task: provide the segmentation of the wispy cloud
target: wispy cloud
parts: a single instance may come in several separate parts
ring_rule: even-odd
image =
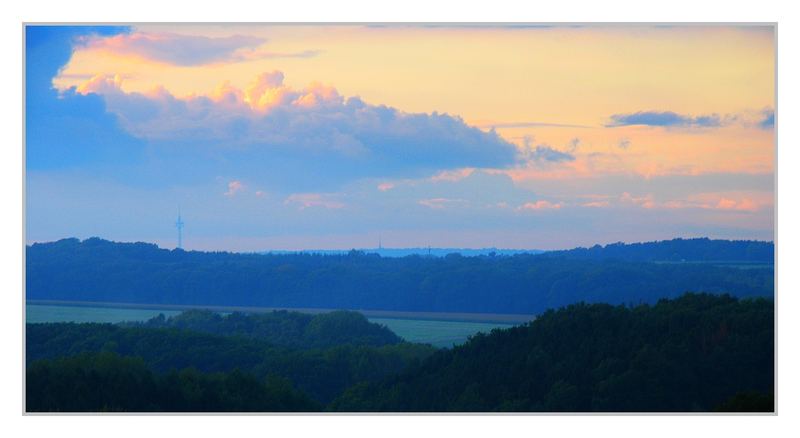
[[[562,208],[563,204],[562,202],[555,203],[545,200],[538,200],[534,202],[529,202],[525,203],[518,208],[518,210],[532,210],[536,211],[541,210],[557,210]]]
[[[591,201],[581,204],[581,206],[591,208],[603,208],[611,206],[609,201]]]
[[[547,145],[542,144],[531,148],[527,148],[520,153],[525,161],[548,162],[556,163],[561,162],[575,161],[575,156],[570,153],[557,150]]]
[[[648,209],[675,210],[694,209],[728,211],[753,213],[761,209],[764,205],[763,201],[758,202],[750,196],[744,194],[706,193],[693,194],[683,199],[672,199],[660,201],[656,200],[653,194],[648,194],[640,196],[635,196],[625,191],[619,198],[621,204],[636,205]]]
[[[289,57],[293,58],[314,56],[319,52],[312,50],[287,53],[274,52],[262,47],[267,40],[263,38],[243,35],[236,35],[225,37],[212,37],[171,33],[134,32],[110,36],[101,36],[93,35],[84,37],[78,40],[79,46],[83,49],[105,51],[120,55],[131,55],[159,62],[182,66],[192,66],[226,62],[236,62],[270,58]]]
[[[437,198],[433,198],[429,199],[423,199],[418,201],[418,204],[432,209],[439,210],[455,206],[463,206],[468,204],[468,201],[461,199]]]
[[[298,193],[296,194],[292,194],[285,199],[284,204],[287,205],[297,205],[298,209],[302,210],[313,207],[320,207],[328,209],[340,209],[345,207],[344,203],[333,198],[334,195],[318,193]]]
[[[454,182],[459,181],[463,179],[468,177],[474,173],[475,169],[473,168],[464,168],[460,169],[441,171],[429,179],[434,182],[447,181]]]

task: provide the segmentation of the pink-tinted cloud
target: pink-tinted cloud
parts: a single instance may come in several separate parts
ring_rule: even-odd
[[[385,192],[393,189],[397,186],[393,183],[385,182],[387,183],[384,183],[378,184],[377,189],[380,191]]]
[[[287,205],[297,205],[300,210],[313,207],[321,207],[329,209],[340,209],[345,207],[345,204],[332,198],[332,195],[317,193],[299,193],[295,194],[292,194],[285,199],[284,204]]]
[[[634,196],[626,192],[620,196],[619,200],[621,204],[631,204],[650,209],[678,210],[679,209],[698,209],[728,211],[749,212],[755,212],[759,210],[764,206],[771,205],[772,201],[768,194],[763,194],[759,197],[764,198],[757,201],[751,197],[740,193],[703,193],[691,195],[684,199],[673,199],[661,201],[657,201],[652,194],[640,196]]]
[[[584,203],[580,205],[584,207],[595,208],[603,208],[611,206],[609,201],[591,201]]]
[[[464,168],[450,171],[442,171],[435,175],[429,179],[434,182],[447,181],[452,182],[456,182],[468,177],[477,169],[473,168]]]
[[[717,209],[728,210],[732,210],[753,212],[758,210],[758,206],[753,200],[745,198],[738,201],[724,198],[719,200],[716,206]]]
[[[519,210],[536,210],[534,211],[543,210],[557,210],[562,208],[563,204],[562,202],[555,203],[545,200],[539,200],[534,202],[528,202],[518,207]]]
[[[640,206],[644,208],[651,209],[657,207],[658,204],[656,203],[653,194],[647,194],[643,196],[634,196],[627,192],[624,192],[620,197],[620,202],[626,204],[632,204]]]
[[[234,196],[239,192],[240,192],[245,189],[244,185],[241,181],[235,180],[234,181],[230,181],[228,184],[228,190],[223,194],[226,196],[230,197]]]

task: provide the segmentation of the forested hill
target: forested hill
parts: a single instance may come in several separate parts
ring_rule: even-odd
[[[616,304],[653,303],[661,298],[678,296],[688,291],[727,293],[736,296],[773,296],[773,269],[755,264],[748,269],[711,263],[656,263],[605,258],[601,259],[522,254],[510,256],[489,256],[465,257],[455,254],[440,258],[415,256],[387,258],[355,251],[342,255],[293,254],[273,255],[167,250],[147,243],[119,243],[94,238],[86,240],[68,239],[26,247],[26,299],[37,299],[164,304],[389,310],[412,311],[499,313],[537,313],[581,301]],[[716,241],[696,241],[695,245],[717,245]],[[673,241],[647,245],[673,245]]]
[[[616,243],[603,246],[597,245],[590,248],[577,248],[569,250],[547,252],[543,256],[591,260],[615,259],[619,260],[653,262],[696,262],[765,263],[770,264],[774,262],[774,243],[764,241],[733,240],[713,240],[706,238],[678,239],[662,241],[626,244],[622,243]]]
[[[336,311],[314,315],[296,312],[280,311],[247,314],[236,312],[226,315],[208,310],[187,310],[178,315],[167,318],[162,314],[145,322],[132,322],[123,324],[134,327],[159,328],[173,328],[214,334],[224,336],[239,336],[259,339],[275,345],[302,349],[319,348],[327,348],[342,345],[380,346],[399,343],[403,340],[385,326],[369,322],[363,314],[350,311]]]
[[[774,304],[771,299],[738,300],[731,297],[702,294],[688,294],[677,299],[632,308],[602,304],[579,304],[556,310],[550,310],[526,325],[476,336],[464,345],[438,352],[420,364],[380,383],[362,384],[350,389],[330,406],[335,411],[500,411],[639,412],[736,410],[773,411],[774,378]]]

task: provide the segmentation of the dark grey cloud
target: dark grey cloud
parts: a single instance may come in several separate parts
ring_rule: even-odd
[[[774,110],[770,109],[766,109],[762,113],[763,118],[758,122],[758,126],[762,129],[770,130],[774,128]]]
[[[580,146],[582,142],[581,143],[581,139],[576,137],[576,138],[571,139],[568,143],[567,147],[567,151],[570,153],[575,153]]]
[[[575,156],[570,153],[557,150],[547,145],[538,145],[534,148],[529,150],[525,153],[525,159],[540,162],[554,162],[552,163],[575,161]]]
[[[668,127],[683,127],[688,128],[697,127],[702,128],[715,127],[719,127],[723,125],[724,120],[719,114],[713,114],[694,116],[681,114],[670,111],[642,111],[633,113],[614,114],[610,117],[611,121],[604,126],[609,127],[613,127],[639,125],[645,126]]]

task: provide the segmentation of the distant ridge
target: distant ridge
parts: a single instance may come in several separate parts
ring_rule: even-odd
[[[351,250],[319,250],[315,249],[305,250],[274,250],[258,252],[261,254],[310,254],[333,255],[343,255],[347,254],[351,251],[358,251],[367,254],[376,254],[382,257],[403,257],[411,255],[442,257],[452,254],[458,254],[469,257],[473,256],[490,255],[540,254],[545,252],[544,250],[534,249],[509,249],[487,248],[363,248]]]
[[[116,243],[97,238],[82,240],[68,239],[26,247],[26,299],[176,305],[349,309],[363,309],[414,312],[537,314],[547,309],[583,301],[616,304],[651,303],[689,291],[726,293],[739,297],[774,295],[773,243],[764,242],[693,239],[627,245],[623,244],[540,254],[480,255],[469,257],[463,255],[387,257],[353,250],[345,253],[324,255],[307,253],[269,254],[166,250],[149,243]]]
[[[579,248],[546,252],[546,256],[561,257],[584,260],[612,260],[655,262],[698,262],[717,263],[721,262],[752,263],[774,263],[774,242],[746,240],[726,240],[703,238],[684,239],[678,238],[670,240],[625,244],[621,242],[609,244],[604,246],[598,245],[588,248]]]

